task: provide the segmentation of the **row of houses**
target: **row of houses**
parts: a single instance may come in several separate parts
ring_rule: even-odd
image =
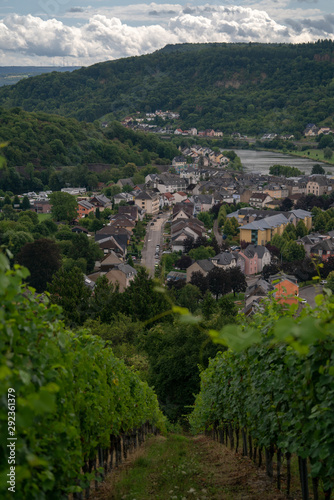
[[[173,252],[184,251],[184,243],[187,238],[189,238],[194,241],[198,238],[206,237],[206,231],[203,223],[195,217],[195,206],[191,201],[187,200],[180,203],[176,203],[173,208],[171,226],[171,248]]]
[[[216,267],[226,270],[238,266],[245,275],[253,275],[262,272],[264,266],[271,264],[272,258],[270,251],[266,247],[259,245],[248,245],[245,250],[227,251],[222,252],[212,258],[195,261],[192,265],[187,268],[187,282],[191,281],[192,273],[199,272],[205,277],[215,267]]]
[[[140,211],[136,205],[118,206],[118,213],[112,216],[109,223],[101,229],[95,233],[95,241],[103,251],[105,257],[101,262],[98,270],[87,277],[93,287],[99,276],[105,276],[109,282],[118,287],[121,293],[128,287],[135,277],[137,273],[136,269],[129,265],[126,261],[128,244],[130,244],[133,232],[140,217]]]
[[[145,184],[137,188],[154,191],[158,193],[175,193],[179,192],[186,193],[188,197],[193,195],[212,194],[215,203],[225,202],[230,203],[242,202],[258,208],[276,209],[287,196],[295,204],[304,195],[313,194],[317,196],[331,194],[333,191],[334,181],[331,177],[320,175],[304,176],[289,179],[267,175],[228,172],[213,168],[197,168],[193,166],[188,166],[179,171],[179,175],[170,173],[152,174],[145,177]],[[128,182],[126,179],[120,182]]]
[[[112,200],[102,194],[97,194],[90,197],[85,197],[86,189],[84,188],[64,188],[61,192],[66,192],[74,196],[77,196],[77,213],[78,219],[88,216],[91,212],[95,214],[97,209],[101,212],[107,208],[112,208]],[[51,204],[48,196],[53,192],[49,191],[47,192],[41,192],[37,195],[34,193],[28,193],[31,207],[38,213],[51,213]]]
[[[326,234],[316,233],[311,233],[297,240],[297,244],[303,245],[306,255],[310,257],[317,257],[324,261],[328,260],[329,258],[334,256],[334,231],[330,231]]]
[[[334,130],[329,127],[318,127],[313,123],[309,123],[310,124],[307,124],[305,130],[304,128],[303,135],[306,137],[313,137],[320,136],[321,134],[325,135],[329,135],[330,133],[334,134]]]

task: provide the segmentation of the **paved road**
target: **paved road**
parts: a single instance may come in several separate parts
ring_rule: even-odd
[[[304,288],[300,288],[299,293],[299,297],[306,299],[308,303],[311,307],[315,307],[316,305],[315,300],[315,296],[321,294],[322,294],[323,286],[319,284],[315,284],[315,285],[308,286]]]
[[[155,257],[156,247],[159,243],[160,247],[160,257],[162,252],[163,244],[163,224],[167,221],[170,214],[169,213],[165,213],[159,216],[155,216],[152,221],[147,227],[147,231],[145,239],[144,246],[142,252],[142,265],[148,269],[150,276],[154,276],[156,258]],[[155,219],[155,221],[152,225],[152,223]]]
[[[221,246],[223,240],[222,236],[219,231],[218,226],[218,219],[214,220],[213,231],[219,246]]]

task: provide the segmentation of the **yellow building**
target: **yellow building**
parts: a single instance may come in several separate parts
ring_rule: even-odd
[[[250,243],[260,245],[265,245],[272,240],[275,234],[282,235],[285,228],[290,222],[296,226],[301,219],[303,221],[307,229],[310,230],[312,226],[312,217],[311,213],[303,210],[294,210],[285,215],[283,213],[279,213],[276,215],[267,217],[260,220],[255,220],[250,223],[240,227],[240,241],[244,241]]]
[[[256,245],[266,245],[272,239],[275,234],[282,235],[284,229],[288,223],[288,219],[282,214],[276,215],[252,222],[241,227],[240,228],[240,241],[244,241]]]

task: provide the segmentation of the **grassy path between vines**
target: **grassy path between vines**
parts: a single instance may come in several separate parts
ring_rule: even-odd
[[[94,500],[252,500],[262,499],[279,500],[287,498],[277,490],[267,477],[264,470],[255,466],[250,459],[243,457],[205,436],[188,437],[180,435],[172,434],[166,438],[159,436],[149,438],[142,447],[133,454],[119,467],[111,473],[97,491],[90,497]]]

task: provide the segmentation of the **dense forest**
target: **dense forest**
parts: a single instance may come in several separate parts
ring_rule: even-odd
[[[156,135],[136,132],[126,129],[117,123],[111,123],[108,128],[102,129],[98,123],[84,123],[72,118],[67,118],[42,112],[30,113],[18,108],[7,110],[0,108],[0,143],[5,144],[1,151],[0,189],[11,191],[18,194],[26,191],[50,188],[56,190],[66,186],[67,184],[95,188],[98,182],[117,181],[119,178],[133,176],[139,167],[156,163],[169,164],[178,151],[175,145],[160,140]],[[135,182],[144,182],[141,177]],[[98,169],[96,164],[102,164]],[[132,168],[126,168],[130,163]]]
[[[12,86],[3,87],[0,91],[0,104],[6,107],[21,106],[26,110],[51,112],[87,121],[93,121],[107,115],[119,118],[131,112],[140,111],[150,112],[159,109],[179,110],[183,126],[208,127],[219,128],[226,132],[238,131],[242,133],[254,134],[266,132],[301,132],[308,122],[332,126],[334,86],[333,41],[320,41],[316,43],[295,45],[291,44],[188,44],[169,46],[152,54],[100,63],[71,72],[46,74],[23,80]]]

